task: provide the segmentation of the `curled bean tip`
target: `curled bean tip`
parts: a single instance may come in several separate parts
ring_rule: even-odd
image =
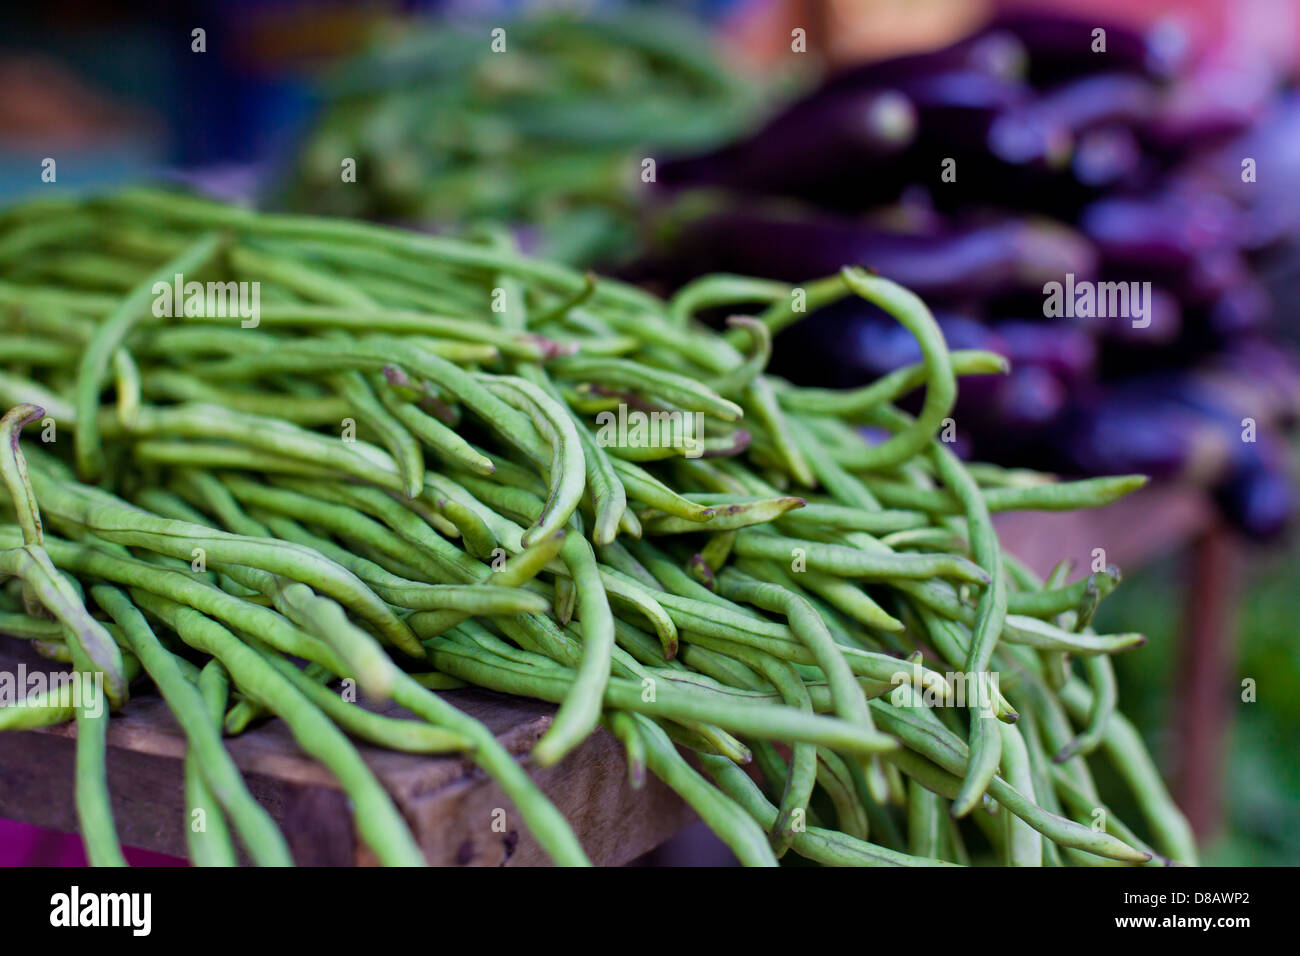
[[[696,553],[689,558],[687,564],[688,570],[696,580],[711,591],[716,590],[716,581],[713,569],[702,554]]]

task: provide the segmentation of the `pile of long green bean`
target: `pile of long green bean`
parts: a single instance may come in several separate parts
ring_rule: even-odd
[[[329,769],[352,801],[358,835],[385,864],[423,861],[406,821],[358,754],[354,740],[416,753],[464,753],[499,783],[540,845],[560,864],[587,860],[567,822],[487,729],[435,693],[467,684],[560,704],[530,760],[554,765],[603,725],[623,744],[634,785],[652,771],[690,803],[745,864],[774,864],[786,851],[828,865],[1193,863],[1196,848],[1132,726],[1117,710],[1109,654],[1140,644],[1140,634],[1094,634],[1088,622],[1118,576],[1108,567],[1069,583],[1064,567],[1044,582],[1000,549],[989,512],[1100,506],[1143,484],[1136,476],[1065,482],[961,462],[937,436],[954,403],[956,376],[1004,372],[999,355],[949,351],[923,302],[891,282],[854,269],[800,288],[721,275],[696,281],[667,304],[634,288],[517,255],[499,234],[468,243],[333,219],[268,214],[142,189],[91,200],[35,202],[0,214],[0,403],[0,470],[12,501],[0,515],[0,631],[101,680],[112,710],[144,676],[167,701],[187,739],[186,798],[210,823],[186,830],[196,863],[233,863],[238,843],[260,865],[291,860],[268,812],[251,798],[220,740],[271,714],[285,721],[301,748]],[[773,327],[852,293],[882,306],[919,340],[924,360],[856,391],[802,390],[764,374]],[[92,862],[121,862],[103,770],[107,713],[63,688],[0,710],[0,730],[77,720],[77,807]],[[217,316],[188,297],[168,311],[165,290],[189,282],[259,282],[257,317]],[[1103,804],[1087,762],[1101,753],[1131,791],[1144,819],[1132,830]],[[702,311],[747,306],[762,310],[719,335],[696,319]],[[331,689],[341,678],[409,716],[382,716]],[[667,421],[658,443],[609,421]],[[914,419],[893,403],[923,385],[925,401]],[[889,439],[868,444],[858,425],[887,429]]]

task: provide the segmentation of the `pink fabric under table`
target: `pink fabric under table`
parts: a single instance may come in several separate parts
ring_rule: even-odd
[[[87,861],[79,835],[61,832],[5,819],[0,819],[0,866],[87,866]],[[127,847],[124,851],[128,863],[133,866],[183,866],[188,864],[185,860],[151,851]]]

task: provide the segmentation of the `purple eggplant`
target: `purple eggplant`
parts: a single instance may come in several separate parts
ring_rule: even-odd
[[[814,313],[777,339],[771,362],[772,371],[791,379],[833,387],[851,387],[863,384],[902,366],[920,361],[922,356],[915,338],[877,307],[858,299],[849,299]],[[1003,353],[1006,349],[996,332],[972,317],[938,309],[934,314],[950,349],[981,349]]]
[[[844,219],[733,210],[680,224],[666,245],[672,256],[668,266],[692,274],[714,271],[756,275],[796,282],[831,274],[845,265],[863,265],[910,288],[926,299],[955,299],[994,295],[1012,290],[1040,291],[1043,284],[1071,271],[1082,279],[1094,275],[1097,260],[1090,244],[1068,228],[1050,222],[1013,219],[925,234],[894,233]]]
[[[1214,489],[1214,500],[1226,518],[1253,539],[1264,541],[1279,538],[1288,526],[1295,512],[1296,503],[1295,478],[1283,467],[1271,466],[1262,461],[1233,468]]]
[[[1103,125],[1118,125],[1136,126],[1149,122],[1156,115],[1161,96],[1154,84],[1142,77],[1120,73],[1099,73],[1071,80],[1042,93],[1019,111],[1042,121],[1050,120],[1065,125],[1075,134]]]
[[[1209,65],[1182,78],[1168,92],[1150,122],[1138,125],[1140,135],[1149,146],[1167,154],[1182,155],[1192,149],[1202,149],[1220,144],[1244,133],[1260,119],[1272,98],[1277,82],[1267,70],[1227,69]]]
[[[1241,409],[1232,405],[1218,389],[1208,389],[1183,372],[1117,385],[1079,404],[1056,431],[1052,454],[1062,467],[1082,474],[1145,473],[1159,480],[1190,482],[1209,487],[1224,517],[1257,540],[1275,536],[1286,526],[1294,510],[1294,482],[1279,443],[1265,431],[1253,443],[1241,439]]]
[[[1065,409],[1069,398],[1069,390],[1066,384],[1049,369],[1038,365],[1025,365],[1018,368],[1014,366],[1009,373],[999,384],[994,404],[988,409],[991,426],[999,428],[1034,430],[1045,429],[1058,420]]]
[[[914,76],[898,82],[891,87],[905,93],[922,110],[947,108],[975,110],[993,114],[1022,107],[1032,101],[1034,91],[1024,83],[973,71],[947,71],[931,74]]]
[[[919,157],[934,158],[961,155],[965,161],[977,160],[983,152],[997,162],[1018,166],[1038,165],[1047,168],[1058,168],[1067,160],[1072,141],[1068,128],[1051,116],[1031,112],[1032,92],[1025,84],[973,72],[952,72],[910,79],[897,86],[915,104],[919,118],[918,144],[914,151]],[[963,170],[959,170],[957,182],[961,183]]]
[[[1016,35],[1029,53],[1029,76],[1035,84],[1048,85],[1059,81],[1102,71],[1125,72],[1162,80],[1175,76],[1187,64],[1190,52],[1189,37],[1184,29],[1170,21],[1161,21],[1144,31],[1117,23],[1099,23],[1095,18],[1083,19],[1043,12],[1011,12],[996,18],[987,29]],[[1093,52],[1093,31],[1099,27],[1105,30],[1106,52]]]
[[[893,86],[906,79],[953,72],[976,73],[1000,79],[1016,81],[1024,79],[1028,66],[1028,53],[1023,43],[1013,34],[1005,31],[991,30],[964,39],[938,50],[905,55],[855,66],[832,75],[820,86],[820,92],[830,94],[845,90],[858,90]]]
[[[1230,464],[1213,489],[1216,502],[1225,516],[1252,537],[1263,540],[1278,536],[1289,522],[1295,507],[1295,479],[1285,444],[1275,437],[1267,420],[1260,423],[1252,441],[1243,440],[1242,418],[1246,416],[1258,418],[1260,410],[1238,400],[1239,396],[1231,394],[1214,382],[1195,376],[1187,376],[1180,397],[1188,406],[1197,410],[1219,430],[1229,450]]]
[[[1077,385],[1091,378],[1095,372],[1096,348],[1093,338],[1085,330],[1056,321],[1010,321],[997,321],[992,326],[1004,344],[1000,350],[1010,361],[1013,369],[1034,366],[1044,368],[1063,383]]]
[[[1232,198],[1242,207],[1243,245],[1252,250],[1268,248],[1300,236],[1300,191],[1295,188],[1300,176],[1300,95],[1293,91],[1272,105],[1260,123],[1230,143],[1198,157],[1179,174],[1187,189],[1220,192]],[[1243,178],[1243,161],[1248,158],[1254,161],[1255,173],[1250,182]]]
[[[1057,191],[1056,183],[1068,166],[1074,139],[1067,125],[1052,116],[1030,111],[1033,91],[1023,84],[975,73],[948,73],[900,84],[900,88],[916,105],[919,121],[916,142],[900,163],[899,174],[929,184],[937,206],[949,210],[982,204],[1037,209]],[[952,167],[956,181],[945,181],[941,173]]]
[[[1025,176],[1031,173],[1054,175],[1067,164],[1072,140],[1069,130],[1048,113],[1029,110],[1033,90],[1021,83],[974,69],[900,75],[890,87],[821,89],[784,109],[750,137],[707,154],[664,160],[659,169],[659,182],[664,188],[711,187],[738,194],[799,199],[839,211],[864,209],[891,202],[917,179],[933,187],[944,203],[964,202],[977,195],[993,199],[1033,198]],[[956,183],[941,180],[942,164],[950,158],[959,161]]]
[[[1071,161],[1071,172],[1075,181],[1086,190],[1121,188],[1134,185],[1143,169],[1143,154],[1136,137],[1127,127],[1116,125],[1102,125],[1079,134]]]
[[[1232,293],[1246,286],[1255,284],[1248,265],[1242,255],[1235,249],[1219,247],[1198,252],[1186,274],[1186,284],[1178,290],[1183,301],[1190,304],[1210,307]]]
[[[1060,296],[1049,301],[1052,306],[1060,306],[1061,313],[1047,316],[1048,322],[1065,324],[1086,334],[1099,343],[1109,346],[1119,344],[1146,349],[1170,344],[1178,338],[1184,326],[1182,301],[1175,295],[1155,282],[1149,287],[1114,289],[1102,283],[1128,283],[1141,280],[1127,273],[1103,272],[1087,290],[1079,279],[1055,277],[1060,283]],[[1050,298],[1039,289],[1037,294],[998,298],[989,304],[989,315],[1037,314],[1044,311]]]
[[[862,192],[862,184],[871,182],[872,172],[903,152],[915,137],[917,118],[913,104],[898,91],[875,89],[822,98],[810,103],[798,102],[776,116],[749,138],[706,154],[667,160],[659,168],[659,182],[667,188],[698,187],[721,187],[744,194],[765,194],[838,204]]]
[[[1228,349],[1217,354],[1193,373],[1194,377],[1204,382],[1206,389],[1233,396],[1233,400],[1238,406],[1251,409],[1252,416],[1258,420],[1276,422],[1280,428],[1292,428],[1300,423],[1300,355],[1257,337],[1235,340]]]
[[[1183,307],[1177,296],[1158,286],[1152,286],[1145,322],[1136,325],[1131,319],[1119,318],[1098,318],[1082,320],[1092,332],[1111,343],[1118,343],[1128,348],[1143,350],[1167,346],[1177,341],[1183,330]]]
[[[1147,197],[1106,198],[1093,203],[1080,214],[1080,225],[1084,233],[1096,243],[1106,264],[1131,269],[1191,269],[1198,257],[1213,251],[1233,247],[1241,241],[1244,231],[1238,212],[1231,202],[1216,194],[1202,193],[1194,196],[1170,195]]]
[[[921,361],[922,356],[915,338],[879,308],[855,297],[817,311],[777,338],[771,361],[771,371],[792,380],[827,387],[853,387],[865,384],[902,366]],[[933,313],[950,349],[979,349],[1006,354],[1005,343],[997,332],[971,316],[938,308]],[[1001,376],[977,376],[962,380],[961,395],[980,396],[978,404],[987,404],[993,389],[988,386]]]
[[[1094,351],[1089,338],[1075,329],[1011,322],[993,328],[969,316],[941,311],[935,317],[950,349],[982,349],[1012,357],[1012,371],[1006,376],[973,376],[960,381],[956,418],[977,430],[1009,426],[1026,430],[1044,426],[1059,417],[1070,396],[1071,383],[1085,377]],[[852,387],[865,384],[900,367],[922,360],[915,337],[873,306],[858,302],[848,302],[805,320],[795,333],[785,332],[778,340],[773,359],[773,371],[793,379],[836,387]],[[924,395],[921,389],[901,402],[905,408],[916,409]]]
[[[874,375],[882,375],[902,366],[921,361],[923,357],[915,337],[895,321],[882,315],[858,325],[853,336],[853,363],[857,368]],[[949,349],[977,349],[1007,354],[1007,348],[1000,331],[966,315],[941,310],[934,315]]]
[[[1208,316],[1211,329],[1221,341],[1230,341],[1246,333],[1258,331],[1264,326],[1272,311],[1272,302],[1269,293],[1261,283],[1249,277],[1245,277],[1238,283],[1222,292],[1209,307]]]
[[[668,188],[715,186],[738,193],[803,199],[842,211],[864,208],[893,200],[921,169],[932,183],[939,180],[941,160],[963,156],[958,182],[987,189],[996,165],[1058,165],[1068,156],[1069,134],[1039,116],[1032,124],[998,121],[1027,104],[1032,92],[1023,84],[972,70],[902,76],[890,88],[820,90],[787,107],[749,138],[704,155],[667,160],[660,167],[659,182]]]
[[[954,415],[959,427],[976,442],[981,458],[994,450],[997,461],[1011,465],[1033,465],[1026,452],[1040,443],[1043,435],[1058,425],[1069,406],[1071,388],[1047,367],[1036,365],[1012,366],[1008,375],[966,378],[960,381]],[[922,398],[918,395],[911,402],[918,408]]]
[[[1229,465],[1231,453],[1224,436],[1202,414],[1178,400],[1161,380],[1114,387],[1082,402],[1066,417],[1052,448],[1062,470],[1086,475],[1144,473],[1158,480],[1186,480],[1209,482],[1222,475]]]

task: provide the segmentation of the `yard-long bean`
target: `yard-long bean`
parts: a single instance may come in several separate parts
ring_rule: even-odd
[[[1003,551],[989,515],[1002,510],[1098,507],[1142,485],[1140,475],[1063,482],[963,463],[937,436],[963,375],[1006,371],[990,352],[951,352],[923,302],[893,282],[855,268],[801,287],[812,310],[854,293],[885,309],[920,343],[922,361],[848,393],[798,388],[769,374],[773,334],[799,318],[793,286],[726,276],[693,282],[667,304],[640,289],[519,254],[499,226],[460,240],[335,219],[260,213],[172,193],[133,190],[54,206],[34,204],[0,215],[0,305],[8,337],[0,351],[0,400],[14,408],[0,420],[0,576],[0,631],[104,684],[105,710],[54,687],[0,710],[0,732],[77,720],[78,814],[92,862],[120,863],[106,788],[106,728],[141,667],[176,717],[188,746],[184,792],[208,826],[188,836],[196,863],[290,863],[287,845],[241,778],[220,740],[268,717],[284,721],[298,746],[332,773],[352,803],[358,834],[383,863],[423,863],[423,837],[358,748],[462,754],[494,779],[544,850],[559,864],[587,864],[580,837],[526,769],[572,759],[601,725],[622,742],[634,787],[650,772],[681,794],[745,864],[768,865],[797,856],[825,865],[1145,862],[1153,852],[1121,819],[1094,833],[1083,814],[1100,803],[1088,761],[1105,754],[1134,795],[1157,858],[1192,863],[1196,847],[1135,732],[1120,713],[1108,657],[1145,639],[1090,630],[1095,607],[1119,582],[1115,569],[1045,583]],[[439,692],[467,684],[559,705],[551,724],[523,759]],[[719,335],[699,320],[712,306],[766,306]],[[179,273],[204,283],[202,301],[155,302]],[[243,314],[229,293],[258,282],[259,315]],[[892,403],[923,386],[920,413],[905,416]],[[863,423],[890,433],[873,445],[854,430]],[[741,767],[752,760],[763,770],[761,787]]]

